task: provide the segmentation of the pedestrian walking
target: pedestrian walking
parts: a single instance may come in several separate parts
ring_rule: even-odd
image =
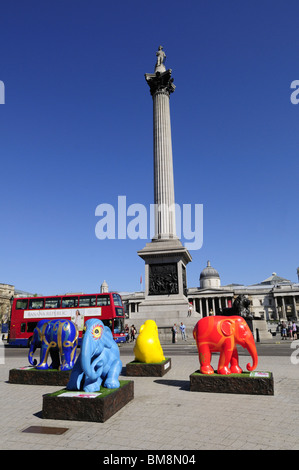
[[[177,341],[177,327],[175,323],[172,328],[172,343],[176,343]]]
[[[286,341],[287,337],[287,329],[286,324],[283,320],[281,327],[281,334],[282,340],[285,339]]]
[[[130,332],[131,342],[134,342],[135,340],[136,332],[137,332],[134,325],[132,325],[131,328]]]
[[[184,324],[182,323],[184,322],[181,322],[180,327],[181,334],[182,340],[185,340],[186,342],[186,335],[185,330],[186,328]]]
[[[292,325],[291,320],[288,324],[287,331],[287,335],[291,340],[292,338]]]
[[[128,324],[126,324],[125,327],[126,338],[126,342],[129,342],[130,338],[130,333]]]
[[[297,326],[295,322],[293,322],[292,329],[292,333],[293,339],[297,339]]]

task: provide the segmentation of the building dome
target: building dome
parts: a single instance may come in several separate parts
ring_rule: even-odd
[[[109,291],[107,281],[106,283],[105,279],[101,285],[100,289],[100,293],[108,293]]]
[[[219,274],[217,270],[211,266],[210,261],[207,262],[207,267],[203,269],[203,270],[200,275],[200,287],[202,288],[217,287],[215,288],[220,287],[220,278]]]

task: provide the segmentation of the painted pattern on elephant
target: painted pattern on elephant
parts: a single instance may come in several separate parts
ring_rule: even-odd
[[[199,360],[201,365],[200,372],[204,374],[213,374],[214,371],[211,365],[211,356],[213,352],[220,352],[220,355],[217,372],[226,375],[232,373],[243,373],[239,363],[237,348],[238,344],[247,349],[252,358],[253,364],[247,364],[247,370],[252,371],[257,367],[258,357],[256,347],[253,336],[245,319],[237,315],[235,316],[211,316],[200,319],[194,327],[193,333],[197,346],[199,356]]]
[[[119,349],[113,338],[110,328],[104,325],[102,321],[93,318],[86,321],[83,333],[80,355],[79,355],[72,371],[70,379],[67,386],[67,390],[83,390],[87,392],[99,391],[102,383],[105,388],[119,388],[120,384],[118,378],[122,368],[122,364],[120,357]]]
[[[78,343],[78,330],[75,324],[68,320],[58,319],[60,320],[50,320],[40,320],[34,330],[33,336],[28,354],[28,359],[30,364],[37,367],[36,369],[44,370],[49,368],[63,370],[70,370],[74,365]],[[36,360],[33,358],[35,350],[39,347],[40,349],[40,360],[38,366]],[[47,363],[49,353],[52,361],[50,367]]]

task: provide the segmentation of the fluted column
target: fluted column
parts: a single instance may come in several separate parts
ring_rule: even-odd
[[[175,213],[174,181],[173,172],[172,140],[171,135],[170,109],[169,102],[170,95],[175,89],[171,75],[171,69],[164,72],[144,75],[149,86],[153,99],[153,127],[154,149],[154,192],[155,214],[155,234],[154,239],[167,239],[176,238]]]
[[[155,217],[155,238],[172,238],[176,236],[175,217],[175,208],[173,166],[171,131],[169,101],[169,94],[166,92],[158,92],[153,95],[154,135],[154,187]]]

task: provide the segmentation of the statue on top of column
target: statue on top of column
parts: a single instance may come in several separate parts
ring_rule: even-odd
[[[163,52],[163,47],[160,45],[157,52],[156,51],[157,61],[155,67],[155,73],[158,72],[162,72],[166,71],[166,69],[163,62],[166,58],[166,55],[164,51]]]

